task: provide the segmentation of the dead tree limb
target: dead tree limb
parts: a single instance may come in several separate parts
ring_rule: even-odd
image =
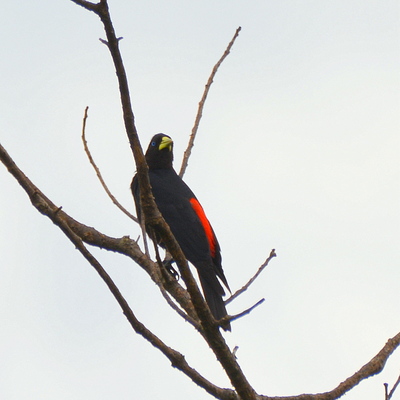
[[[259,268],[255,274],[243,287],[239,289],[231,296],[225,301],[225,305],[229,303],[241,294],[246,291],[262,272],[266,267],[268,265],[272,258],[276,257],[275,249],[272,249],[270,253],[270,254],[266,260]]]
[[[382,371],[388,359],[391,355],[400,345],[400,331],[399,333],[387,341],[383,348],[378,353],[378,354],[351,376],[346,379],[342,382],[334,389],[328,392],[313,394],[304,394],[296,396],[273,397],[265,396],[259,396],[259,400],[336,400],[360,383],[361,381],[379,373]]]
[[[119,48],[119,40],[115,33],[108,7],[107,1],[103,0],[96,4],[81,0],[72,0],[72,1],[97,14],[103,23],[106,34],[108,48],[111,54],[116,70],[126,131],[136,163],[141,197],[141,207],[147,224],[159,234],[163,242],[174,259],[179,269],[182,278],[185,283],[194,307],[203,328],[203,336],[221,364],[240,397],[244,400],[256,400],[256,394],[240,367],[225,341],[214,318],[201,293],[188,266],[187,260],[158,209],[151,192],[148,174],[148,169],[139,140],[133,114],[127,78]]]
[[[389,392],[389,389],[388,391],[389,386],[388,383],[384,383],[385,391],[385,400],[390,400],[392,397],[395,391],[400,383],[400,375]]]
[[[87,249],[83,242],[130,256],[147,271],[156,283],[160,285],[159,271],[156,264],[147,258],[140,250],[136,242],[126,237],[119,239],[110,238],[91,228],[79,223],[63,211],[61,207],[58,207],[40,191],[18,167],[4,148],[0,143],[0,159],[12,175],[27,193],[34,207],[58,226],[84,257],[96,270],[108,287],[122,309],[124,314],[134,330],[162,352],[171,362],[174,367],[179,369],[197,384],[218,399],[229,400],[240,400],[233,390],[218,387],[206,379],[196,370],[189,365],[182,354],[168,346],[138,320],[115,284],[101,265]],[[178,291],[169,291],[179,303],[192,318],[197,318],[190,301],[185,295],[186,291],[171,277],[170,283],[161,284],[170,290],[172,283]]]
[[[86,136],[86,126],[88,115],[88,111],[89,107],[86,107],[84,114],[82,128],[82,134],[81,136],[85,152],[101,184],[106,193],[114,204],[126,215],[131,219],[136,222],[139,220],[134,216],[124,207],[120,203],[111,192],[108,187],[103,178],[100,170],[96,164],[93,158],[87,143]]]
[[[211,73],[206,84],[202,97],[199,103],[198,110],[189,140],[189,142],[186,150],[185,150],[179,175],[182,178],[184,174],[188,165],[188,161],[192,150],[202,115],[205,103],[211,86],[213,82],[215,76],[220,66],[225,59],[229,54],[231,49],[241,30],[241,27],[238,27],[232,39],[221,57],[218,61],[213,68]]]

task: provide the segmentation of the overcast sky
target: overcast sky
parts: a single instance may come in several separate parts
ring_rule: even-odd
[[[398,1],[238,1],[109,1],[111,13],[128,74],[138,130],[145,148],[154,133],[165,132],[175,141],[175,164],[178,169],[208,75],[239,25],[243,31],[214,81],[185,179],[202,203],[221,243],[224,270],[233,291],[242,286],[275,247],[278,256],[248,292],[227,307],[233,315],[264,297],[266,302],[246,317],[234,323],[232,332],[225,335],[230,346],[240,346],[236,356],[258,393],[274,396],[331,390],[376,355],[388,339],[400,331],[400,249],[400,169],[399,165],[400,91],[400,34]],[[11,400],[211,399],[171,365],[159,352],[133,332],[111,294],[94,271],[55,226],[32,207],[26,195],[4,167],[0,167],[0,399]],[[134,207],[129,187],[135,168],[123,126],[114,68],[106,47],[97,40],[105,37],[99,18],[67,0],[30,2],[2,1],[0,99],[0,140],[18,165],[49,198],[78,220],[109,235],[139,237],[139,229],[114,206],[103,191],[83,152],[80,136],[84,107],[90,106],[86,139],[114,195],[133,213]],[[170,346],[185,354],[190,364],[220,386],[230,385],[207,346],[201,342],[191,327],[174,315],[143,271],[127,258],[96,249],[92,250],[122,290],[140,320],[145,323]],[[394,383],[400,373],[400,350],[391,357],[383,374],[362,383],[345,397],[349,400],[384,400],[383,382]]]

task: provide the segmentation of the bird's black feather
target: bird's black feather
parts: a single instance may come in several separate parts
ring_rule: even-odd
[[[149,178],[156,204],[179,244],[185,256],[197,269],[206,301],[216,320],[228,315],[222,297],[225,293],[219,279],[229,288],[222,267],[220,249],[218,242],[210,225],[208,232],[204,229],[204,224],[190,202],[197,201],[195,195],[182,179],[178,176],[172,166],[173,155],[172,150],[172,140],[169,146],[159,149],[163,138],[170,138],[163,134],[153,136],[145,156],[149,167]],[[141,219],[140,196],[138,181],[135,175],[131,187],[135,201],[138,218]],[[212,236],[212,249],[210,245],[210,238],[206,236]]]

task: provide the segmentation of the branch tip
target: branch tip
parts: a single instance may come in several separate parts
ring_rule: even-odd
[[[87,156],[89,161],[93,168],[103,188],[108,196],[115,205],[126,215],[131,219],[136,222],[138,222],[137,218],[134,216],[124,207],[121,204],[111,192],[108,187],[103,178],[101,173],[92,156],[86,140],[86,124],[88,116],[88,111],[89,107],[88,106],[85,108],[82,126],[82,134],[81,136],[85,152]]]
[[[228,55],[235,41],[239,34],[241,27],[237,28],[235,33],[220,59],[218,61],[214,66],[206,84],[203,94],[198,106],[198,109],[193,128],[192,129],[188,145],[184,153],[180,171],[178,176],[183,177],[184,174],[188,165],[188,163],[197,133],[202,116],[205,103],[211,86],[214,80],[214,78],[220,66],[225,59]]]
[[[225,301],[225,305],[229,303],[240,295],[247,290],[250,286],[257,278],[266,267],[269,263],[271,259],[277,256],[275,250],[276,249],[272,249],[269,256],[268,257],[265,261],[259,268],[255,274],[243,287],[239,289]]]
[[[101,38],[99,38],[99,40],[100,42],[108,47],[109,47],[109,42],[108,41]]]

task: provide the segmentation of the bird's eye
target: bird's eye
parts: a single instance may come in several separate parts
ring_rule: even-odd
[[[154,140],[152,143],[151,141],[151,146],[154,146],[152,147],[156,146],[156,142]]]

